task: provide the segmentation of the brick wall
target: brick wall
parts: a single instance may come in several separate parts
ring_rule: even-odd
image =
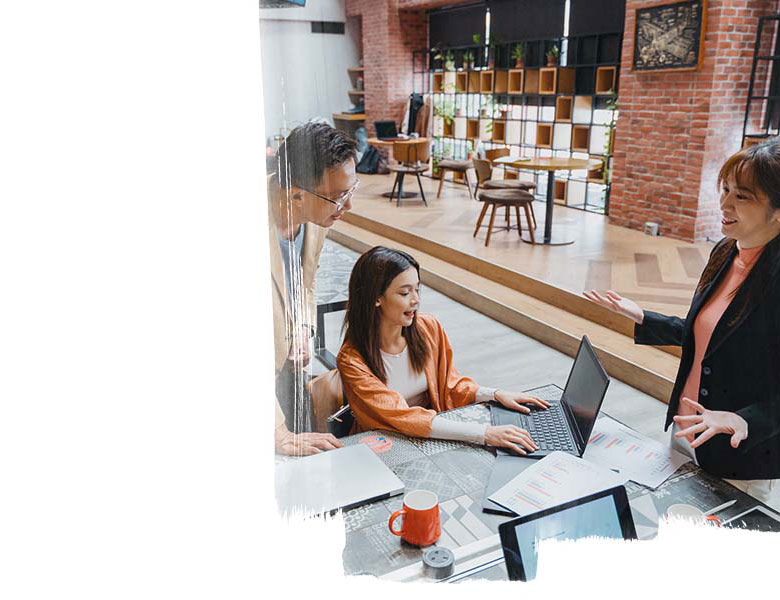
[[[346,0],[347,16],[360,17],[362,21],[365,100],[366,116],[366,126],[370,135],[375,134],[373,124],[377,120],[394,120],[399,123],[403,118],[410,94],[413,90],[413,52],[427,48],[427,16],[423,10],[399,10],[396,0]]]
[[[757,26],[759,16],[777,12],[778,0],[709,0],[702,70],[691,72],[644,73],[631,71],[635,9],[657,3],[656,0],[627,0],[619,96],[620,112],[616,131],[610,202],[610,221],[615,224],[641,229],[646,221],[658,222],[663,235],[690,241],[720,237],[718,195],[715,178],[719,167],[728,156],[739,149]]]

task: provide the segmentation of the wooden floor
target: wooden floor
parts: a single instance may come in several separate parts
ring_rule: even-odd
[[[574,245],[552,247],[534,246],[521,241],[516,230],[494,230],[488,249],[484,245],[486,227],[474,238],[473,233],[482,204],[470,199],[465,185],[445,181],[441,197],[436,199],[438,180],[422,177],[428,207],[423,206],[419,198],[406,200],[398,207],[380,194],[392,188],[394,175],[360,175],[361,185],[353,201],[353,210],[345,215],[344,220],[388,237],[414,236],[542,281],[577,294],[586,289],[611,289],[638,302],[643,308],[674,315],[685,315],[696,284],[711,249],[710,244],[692,244],[662,237],[650,237],[640,232],[608,224],[607,217],[561,206],[555,206],[553,231],[575,239]],[[544,225],[544,203],[538,200],[534,205],[538,226],[536,233],[541,237]],[[406,177],[405,190],[418,191],[416,180]],[[503,222],[503,214],[495,219],[497,226]]]

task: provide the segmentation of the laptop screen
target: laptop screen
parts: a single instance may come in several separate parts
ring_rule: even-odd
[[[394,121],[376,121],[374,124],[375,126],[377,137],[381,139],[384,138],[395,138],[398,134],[396,125]]]
[[[567,404],[576,423],[578,432],[582,437],[582,441],[586,443],[591,432],[609,383],[609,378],[599,362],[587,337],[584,336],[582,340],[562,397],[562,402]]]
[[[499,530],[509,578],[513,580],[529,581],[536,576],[539,559],[538,546],[540,541],[550,539],[573,540],[594,536],[615,539],[636,539],[636,532],[624,487],[619,486],[555,507],[514,520],[501,525]]]

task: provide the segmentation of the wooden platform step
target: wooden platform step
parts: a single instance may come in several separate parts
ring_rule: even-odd
[[[473,273],[478,273],[484,278],[541,301],[547,305],[555,307],[632,338],[634,325],[631,320],[594,304],[580,295],[548,283],[539,279],[445,245],[385,222],[379,222],[354,212],[348,212],[343,216],[343,221],[363,230],[391,240],[437,259]],[[657,347],[662,351],[680,357],[680,347]]]
[[[381,245],[397,248],[413,254],[421,266],[421,279],[424,284],[518,331],[571,356],[576,353],[582,335],[587,334],[602,362],[610,375],[664,402],[668,402],[679,361],[676,357],[657,348],[635,345],[631,337],[581,316],[453,264],[394,239],[388,238],[341,220],[330,228],[328,235],[332,240],[361,253],[374,246]]]

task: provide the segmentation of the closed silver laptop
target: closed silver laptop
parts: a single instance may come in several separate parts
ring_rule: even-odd
[[[318,514],[351,508],[400,494],[404,491],[404,484],[366,444],[359,444],[289,461],[276,466],[276,494],[280,509],[285,512],[299,510],[307,514]]]

